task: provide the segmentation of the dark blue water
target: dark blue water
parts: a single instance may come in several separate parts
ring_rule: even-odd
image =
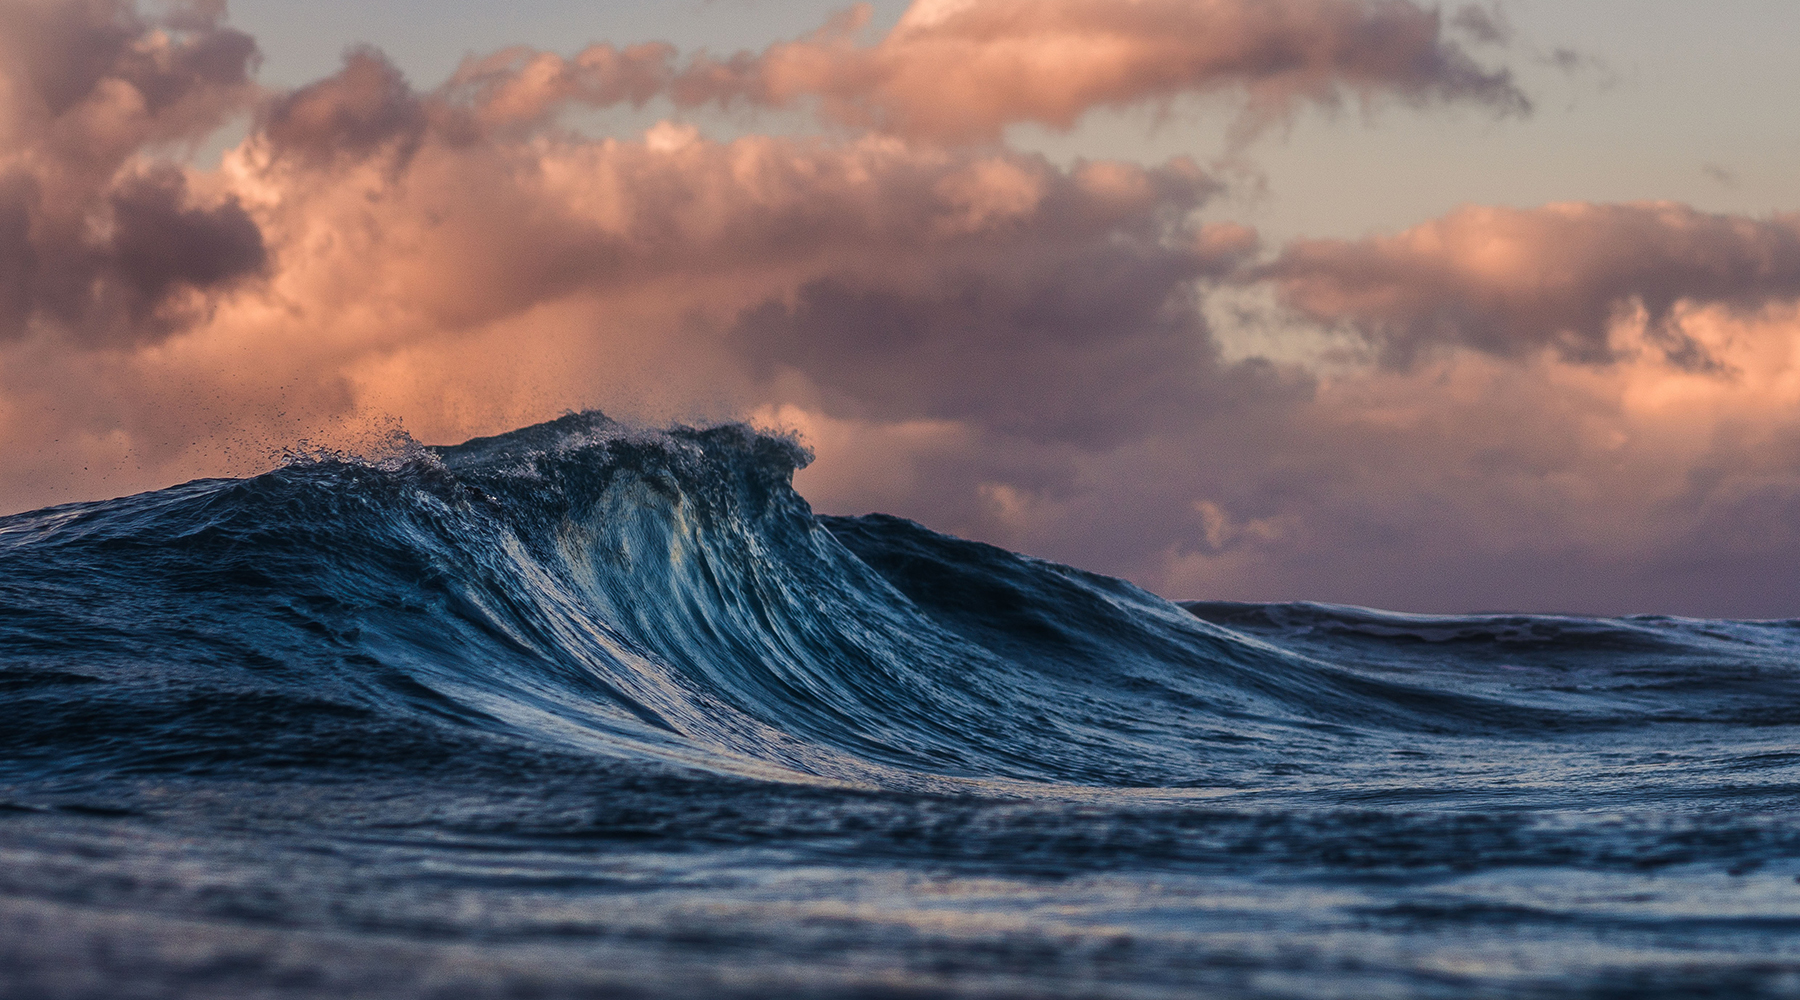
[[[799,448],[736,426],[645,433],[584,414],[504,436],[372,462],[311,459],[266,474],[0,518],[0,994],[10,997],[1333,997],[1800,996],[1800,623],[1508,615],[1424,617],[1318,605],[1172,604],[1126,583],[933,533],[901,519],[816,517],[790,486]]]

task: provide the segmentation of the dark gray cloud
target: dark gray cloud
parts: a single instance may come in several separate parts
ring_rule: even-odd
[[[268,260],[259,227],[232,197],[213,205],[194,205],[183,173],[167,167],[121,178],[105,193],[106,237],[97,240],[79,232],[60,230],[41,208],[40,193],[30,177],[14,175],[0,193],[0,259],[7,273],[0,289],[0,337],[24,337],[33,321],[45,322],[74,339],[91,344],[120,344],[166,336],[193,317],[178,296],[184,289],[206,293],[262,271]]]
[[[31,210],[34,199],[34,188],[24,176],[0,177],[0,335],[21,329],[33,310],[33,287],[39,258],[31,240]]]

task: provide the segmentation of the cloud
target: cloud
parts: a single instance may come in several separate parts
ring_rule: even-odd
[[[210,174],[139,160],[90,196],[89,212],[106,217],[118,295],[105,341],[66,337],[59,349],[35,342],[8,358],[13,440],[92,437],[108,465],[145,463],[147,477],[213,469],[202,445],[181,446],[183,435],[282,444],[363,412],[403,413],[418,434],[441,439],[551,414],[566,405],[634,398],[638,412],[731,415],[773,401],[807,400],[835,413],[954,419],[1049,440],[1118,440],[1203,399],[1226,380],[1193,302],[1200,282],[1216,280],[1255,250],[1254,233],[1236,226],[1199,226],[1192,216],[1220,187],[1193,164],[1056,163],[1004,149],[920,147],[877,134],[849,140],[751,135],[722,143],[670,122],[623,141],[518,130],[516,120],[484,117],[457,87],[418,92],[377,52],[353,49],[337,74],[262,103],[251,135]],[[35,426],[21,415],[45,383],[90,385],[92,393]],[[25,228],[13,201],[0,201],[0,240]],[[1094,391],[1100,377],[1136,384],[1135,395]],[[21,474],[13,495],[26,500],[36,475]],[[88,349],[130,347],[137,353],[94,355]]]
[[[1033,205],[1004,202],[1017,215],[998,221],[978,214],[985,228],[964,233],[965,216],[941,237],[945,249],[958,248],[925,267],[835,273],[807,281],[791,293],[742,311],[726,342],[759,378],[796,375],[815,388],[823,413],[889,420],[961,421],[987,431],[1039,441],[1113,443],[1205,411],[1234,393],[1196,304],[1199,281],[1218,278],[1254,249],[1254,235],[1236,226],[1193,227],[1181,221],[1214,187],[1199,171],[1178,162],[1155,172],[1132,172],[1137,183],[1164,189],[1122,201],[1095,194],[1096,174],[1117,174],[1119,164],[1089,165],[1066,174],[1032,163]],[[1019,171],[1018,163],[989,159],[937,188],[961,200],[964,181],[990,181],[996,165]]]
[[[792,295],[801,285],[831,277],[856,285],[873,273],[892,278],[960,269],[977,277],[1052,266],[1110,242],[1137,248],[1146,259],[1183,260],[1182,276],[1195,277],[1232,251],[1204,242],[1185,217],[1218,187],[1188,162],[1153,168],[1102,162],[1064,170],[1039,157],[1008,152],[922,150],[879,136],[848,142],[753,136],[721,144],[687,127],[662,123],[635,140],[537,137],[475,127],[451,98],[415,93],[373,53],[353,53],[340,73],[274,102],[261,130],[227,158],[227,183],[261,224],[281,265],[265,292],[313,314],[379,301],[389,320],[384,342],[451,335],[571,296],[629,296],[661,284],[689,314],[730,317],[741,306]]]
[[[360,46],[345,53],[343,68],[335,75],[274,98],[261,110],[260,133],[277,156],[295,156],[327,162],[339,157],[363,157],[393,143],[408,151],[421,142],[428,124],[425,102],[415,93],[399,71],[380,51]]]
[[[1303,100],[1335,107],[1348,95],[1367,101],[1388,94],[1418,104],[1436,101],[1471,102],[1506,112],[1526,112],[1530,104],[1505,71],[1484,69],[1444,33],[1439,11],[1398,0],[917,0],[885,39],[866,47],[855,40],[870,11],[865,4],[811,37],[725,58],[697,58],[674,79],[673,94],[684,105],[743,102],[760,106],[784,106],[815,98],[828,119],[916,139],[950,142],[993,140],[1009,125],[1026,121],[1066,129],[1091,109],[1165,101],[1188,94],[1235,90],[1249,96],[1251,122],[1287,115]]]
[[[1733,171],[1721,165],[1714,163],[1707,163],[1702,165],[1701,172],[1710,179],[1729,189],[1736,190],[1739,186],[1739,179]]]
[[[1275,261],[1251,273],[1255,279],[1273,282],[1284,302],[1314,322],[1347,324],[1379,348],[1390,362],[1405,364],[1434,347],[1461,346],[1513,358],[1549,348],[1572,360],[1599,364],[1618,357],[1612,338],[1618,324],[1640,321],[1651,334],[1651,345],[1676,364],[1705,369],[1714,362],[1682,328],[1676,306],[1685,303],[1752,309],[1800,298],[1800,215],[1757,217],[1710,214],[1676,203],[1593,204],[1566,203],[1528,209],[1471,206],[1393,236],[1354,240],[1299,240],[1285,247]]]
[[[147,142],[190,138],[206,132],[241,101],[258,50],[249,36],[221,24],[222,5],[174,4],[162,18],[145,18],[127,0],[10,0],[0,7],[0,46],[7,58],[6,126],[10,145],[33,139],[55,147],[67,157],[115,158]]]
[[[220,24],[218,5],[177,4],[161,19],[145,19],[128,3],[106,0],[79,3],[8,0],[0,5],[0,57],[7,62],[0,85],[0,310],[0,341],[28,336],[39,326],[93,343],[128,343],[162,336],[205,311],[194,299],[262,268],[266,257],[256,226],[229,195],[209,196],[193,191],[179,169],[146,161],[145,148],[198,142],[255,96],[249,75],[257,50],[250,37]]]
[[[116,174],[79,213],[55,201],[67,192],[51,190],[28,171],[14,172],[0,183],[0,340],[22,338],[39,328],[85,343],[117,345],[159,339],[205,313],[207,296],[261,271],[267,260],[260,230],[235,199],[228,196],[213,203],[197,202],[182,171],[166,165]]]
[[[489,126],[528,126],[542,123],[563,105],[572,101],[601,109],[625,103],[641,106],[663,93],[673,80],[676,49],[667,43],[655,42],[618,47],[604,43],[589,46],[571,59],[517,45],[486,56],[466,59],[440,93],[473,108],[478,119]]]
[[[1320,368],[1196,356],[1156,343],[1167,370],[1094,367],[1085,419],[1061,426],[1049,406],[1016,423],[998,419],[1014,371],[1045,405],[1073,385],[1031,358],[985,362],[981,345],[955,350],[956,364],[933,364],[935,315],[917,302],[845,306],[839,294],[801,299],[785,317],[814,341],[833,329],[859,331],[834,346],[851,353],[903,344],[905,360],[867,356],[868,371],[893,372],[894,385],[827,382],[863,405],[837,404],[829,393],[785,405],[780,418],[821,441],[819,462],[799,478],[817,504],[832,510],[895,509],[941,528],[1129,576],[1167,595],[1263,599],[1320,599],[1429,610],[1552,608],[1592,612],[1656,610],[1705,615],[1786,616],[1800,578],[1800,459],[1800,289],[1789,276],[1791,221],[1709,215],[1679,205],[1472,209],[1392,239],[1300,245],[1334,252],[1308,256],[1288,247],[1271,266],[1235,272],[1263,278],[1318,320],[1351,324],[1385,347],[1396,317],[1432,316],[1403,363],[1368,367],[1340,359]],[[1126,316],[1132,309],[1107,295],[1103,267],[1073,294]],[[1025,297],[1054,303],[1050,281]],[[830,473],[839,461],[880,472]],[[839,374],[856,368],[846,360],[818,368]],[[973,328],[1008,331],[998,316]],[[1133,419],[1110,423],[1114,404]]]
[[[1467,35],[1474,43],[1488,45],[1505,45],[1513,39],[1513,32],[1505,13],[1495,2],[1487,5],[1466,4],[1458,8],[1450,18],[1451,27]]]

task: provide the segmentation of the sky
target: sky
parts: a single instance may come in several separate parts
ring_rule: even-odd
[[[287,449],[377,452],[403,436],[443,444],[592,407],[643,424],[739,419],[800,434],[817,455],[795,482],[818,511],[899,513],[937,529],[1128,578],[1172,598],[1330,601],[1426,612],[1516,610],[1780,618],[1800,615],[1800,131],[1792,112],[1800,5],[1501,1],[1437,6],[1405,0],[925,0],[845,6],[796,0],[681,0],[671,3],[127,0],[0,0],[0,510],[17,511],[268,469]]]

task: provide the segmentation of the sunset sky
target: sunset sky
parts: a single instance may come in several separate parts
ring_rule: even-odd
[[[936,0],[846,7],[793,0],[621,3],[353,0],[130,3],[113,0],[0,0],[0,511],[14,511],[268,469],[288,446],[380,452],[398,434],[443,444],[589,408],[647,424],[736,418],[799,432],[818,455],[796,483],[821,512],[891,511],[948,532],[1130,578],[1171,598],[1324,600],[1421,611],[1514,610],[1800,616],[1800,88],[1800,6],[1789,2],[1514,2],[1440,7],[1393,0]]]

